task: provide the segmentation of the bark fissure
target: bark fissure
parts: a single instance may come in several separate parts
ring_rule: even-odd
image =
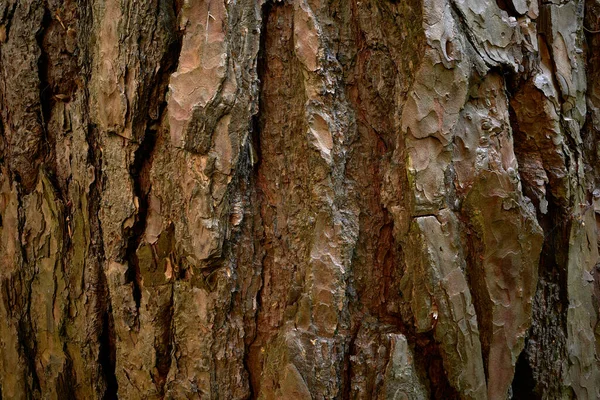
[[[112,318],[112,310],[110,306],[110,294],[104,270],[106,261],[104,252],[102,230],[98,214],[101,206],[102,186],[102,153],[98,143],[98,128],[92,125],[88,127],[89,163],[93,166],[94,178],[90,186],[89,215],[94,216],[90,221],[91,237],[91,252],[93,263],[89,271],[90,275],[85,280],[96,287],[95,313],[97,326],[92,332],[97,332],[99,345],[98,360],[102,381],[98,382],[98,386],[105,389],[100,392],[103,399],[117,399],[118,385],[115,372],[116,366],[116,340]]]
[[[36,39],[41,52],[38,62],[38,74],[40,85],[39,89],[40,91],[40,115],[46,141],[48,140],[48,136],[47,132],[48,128],[47,123],[50,117],[51,107],[52,89],[48,80],[48,72],[47,67],[49,62],[47,52],[44,45],[44,39],[52,20],[50,11],[44,2],[44,13],[40,29],[36,35]],[[52,146],[49,143],[45,152],[49,152]]]

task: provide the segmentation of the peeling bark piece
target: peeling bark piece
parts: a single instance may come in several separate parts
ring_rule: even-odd
[[[415,199],[412,214],[417,215],[433,213],[444,206],[447,189],[445,185],[445,177],[450,161],[450,144],[453,140],[454,128],[459,118],[459,114],[467,98],[468,89],[467,80],[471,72],[471,68],[465,49],[465,44],[459,37],[458,30],[451,13],[449,4],[445,2],[433,1],[425,3],[425,16],[424,25],[428,46],[403,110],[401,119],[408,153],[408,172]]]
[[[58,201],[52,185],[44,172],[40,172],[35,191],[25,199],[26,219],[23,234],[28,237],[27,256],[28,263],[37,264],[37,270],[31,282],[31,305],[30,316],[32,328],[35,333],[36,350],[39,355],[39,362],[36,366],[36,374],[40,380],[40,392],[54,398],[59,398],[60,394],[55,383],[67,371],[67,360],[64,352],[65,340],[61,335],[64,325],[67,309],[66,286],[65,278],[63,273],[64,269],[60,255],[63,251],[64,229],[63,223],[64,219],[62,204]]]
[[[434,331],[434,336],[440,344],[444,365],[449,377],[450,382],[464,398],[473,399],[486,398],[485,378],[477,318],[465,272],[464,254],[459,241],[459,223],[455,215],[449,209],[442,209],[438,217],[432,216],[417,217],[411,225],[407,241],[406,260],[407,266],[401,285],[405,298],[410,301],[417,331]]]
[[[519,45],[523,42],[522,34],[514,17],[509,17],[506,12],[500,9],[496,2],[483,3],[476,0],[451,0],[451,4],[459,15],[464,27],[467,31],[466,35],[478,54],[489,68],[500,65],[510,66],[515,72],[519,72],[519,66],[523,56]]]
[[[564,100],[561,107],[566,118],[574,122],[579,126],[570,128],[569,132],[577,143],[581,143],[579,136],[579,130],[582,126],[586,110],[586,104],[584,96],[585,88],[587,84],[584,65],[581,37],[578,33],[581,29],[582,13],[583,9],[580,0],[563,4],[548,4],[541,7],[540,24],[540,32],[547,36],[555,70],[555,77]]]
[[[598,308],[593,304],[592,295],[593,291],[591,273],[599,261],[597,239],[598,235],[594,226],[595,218],[593,213],[586,213],[579,216],[572,225],[569,240],[570,245],[568,255],[568,277],[567,288],[569,299],[569,307],[567,313],[567,346],[569,361],[569,380],[578,398],[587,399],[597,398],[600,394],[600,371],[597,367],[598,355],[596,351],[594,331],[598,320]]]
[[[218,94],[227,75],[228,55],[228,47],[226,37],[226,32],[228,17],[225,1],[188,2],[183,6],[179,18],[180,29],[185,31],[177,70],[171,77],[169,98],[168,103],[170,130],[173,145],[182,148],[185,144],[186,131],[191,120],[200,118],[194,116],[194,111],[202,109]],[[208,135],[210,132],[192,129],[194,136]],[[213,107],[208,107],[207,113],[212,111]]]
[[[389,337],[391,346],[390,353],[390,357],[386,371],[385,378],[385,398],[394,400],[406,398],[410,400],[415,400],[430,397],[427,389],[420,380],[413,364],[414,357],[406,339],[403,335],[395,334],[390,334]]]
[[[531,308],[537,282],[537,268],[543,237],[541,230],[529,208],[524,204],[509,176],[491,171],[482,171],[465,200],[465,210],[470,219],[473,234],[477,236],[477,241],[472,244],[473,251],[468,271],[475,301],[482,341],[482,347],[486,355],[488,376],[488,397],[493,399],[505,397],[511,384],[517,359],[524,346],[524,341],[527,331],[531,325]]]
[[[511,106],[514,110],[518,124],[518,131],[515,131],[515,149],[519,163],[519,170],[524,182],[525,193],[535,202],[542,214],[546,214],[548,210],[548,200],[547,195],[551,193],[558,203],[566,207],[569,201],[570,192],[568,178],[567,163],[565,154],[569,154],[560,125],[560,119],[556,111],[555,97],[546,97],[543,91],[529,83],[525,83],[511,100]],[[533,78],[536,83],[546,79],[546,75],[538,75]]]
[[[0,376],[3,396],[12,397],[18,399],[25,399],[30,391],[27,383],[28,373],[26,362],[21,352],[21,346],[19,342],[19,315],[22,310],[18,307],[22,301],[17,297],[19,291],[18,272],[23,266],[22,253],[19,239],[20,233],[18,213],[19,213],[19,203],[18,192],[16,184],[11,185],[6,166],[2,171],[0,213],[2,217],[1,240],[2,257],[7,262],[2,267],[0,287],[2,291],[2,300],[0,304],[0,316],[3,322],[0,327],[2,351],[0,353]]]

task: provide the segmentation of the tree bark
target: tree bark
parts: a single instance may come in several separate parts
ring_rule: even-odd
[[[400,0],[2,0],[0,8],[0,399],[145,399],[182,398],[227,399],[600,399],[600,239],[600,0]]]

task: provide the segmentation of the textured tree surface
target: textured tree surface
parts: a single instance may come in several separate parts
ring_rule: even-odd
[[[0,399],[511,399],[600,399],[600,262],[598,251],[600,224],[600,0],[0,0]]]

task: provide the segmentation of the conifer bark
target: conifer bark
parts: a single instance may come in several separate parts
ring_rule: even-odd
[[[600,399],[600,143],[600,1],[592,0],[170,0],[2,0],[0,8],[0,398],[13,399],[249,399]]]

